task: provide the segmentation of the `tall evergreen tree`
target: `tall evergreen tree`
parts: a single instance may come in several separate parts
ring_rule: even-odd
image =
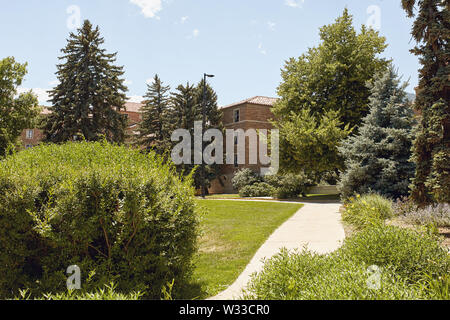
[[[169,86],[164,86],[158,75],[155,75],[152,84],[148,85],[147,94],[143,97],[146,99],[142,108],[142,121],[139,127],[138,143],[143,146],[151,148],[161,155],[170,149],[171,124],[169,122],[170,118],[169,117],[170,108],[168,92],[169,92],[170,88]]]
[[[412,35],[418,44],[411,52],[420,57],[420,61],[423,66],[419,72],[419,85],[416,90],[417,96],[415,107],[421,115],[420,123],[417,129],[414,145],[414,153],[413,158],[417,165],[416,172],[412,188],[412,196],[418,204],[423,205],[434,201],[443,202],[450,202],[450,77],[450,65],[449,61],[450,51],[449,43],[450,35],[450,5],[448,0],[402,0],[402,5],[409,17],[415,17],[412,31]]]
[[[44,128],[47,142],[61,142],[72,140],[74,136],[82,135],[87,141],[94,141],[105,138],[109,141],[121,143],[125,140],[126,117],[120,114],[124,107],[127,89],[124,84],[124,80],[120,78],[124,73],[123,68],[114,65],[117,53],[109,54],[101,46],[105,41],[100,35],[98,26],[94,28],[87,19],[77,34],[71,33],[66,46],[62,51],[64,55],[59,58],[65,62],[57,66],[57,78],[60,82],[50,93],[52,105],[51,112],[46,121]]]
[[[392,66],[389,70],[380,76],[371,87],[370,112],[364,120],[358,134],[345,140],[339,150],[345,161],[346,170],[341,174],[340,187],[342,195],[346,198],[356,193],[362,194],[373,191],[392,198],[398,198],[408,194],[410,181],[413,177],[415,166],[410,162],[414,119],[414,113],[411,105],[407,100],[407,96],[405,90],[407,83],[400,85],[400,80]]]
[[[186,86],[181,85],[177,87],[176,91],[172,93],[171,102],[172,109],[170,117],[173,119],[173,130],[178,129],[185,129],[190,131],[192,137],[194,137],[194,122],[198,121],[202,121],[203,117],[202,113],[203,109],[203,79],[197,86],[191,85],[188,82]],[[222,125],[221,121],[222,115],[217,104],[217,95],[211,86],[207,82],[206,87],[206,100],[205,110],[206,116],[206,123],[204,131],[213,128],[222,130]],[[206,185],[209,186],[211,181],[217,177],[220,171],[218,165],[207,165],[205,168],[205,175]],[[194,143],[192,143],[192,165],[185,165],[178,167],[187,174],[191,172],[196,166],[194,163]],[[197,170],[194,175],[194,183],[196,188],[200,188],[203,182],[200,170]]]

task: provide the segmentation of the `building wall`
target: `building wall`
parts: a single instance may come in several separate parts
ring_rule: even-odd
[[[250,104],[246,103],[244,104],[222,109],[223,115],[223,124],[226,129],[234,129],[232,130],[242,129],[246,131],[250,129],[263,129],[270,130],[274,128],[270,121],[273,119],[273,114],[270,106]],[[232,180],[237,171],[248,168],[260,173],[261,168],[266,167],[259,163],[255,165],[250,165],[249,140],[247,136],[245,149],[246,153],[246,165],[237,165],[239,166],[224,164],[222,167],[220,178],[212,181],[209,193],[213,194],[228,193],[236,193],[232,185]],[[240,122],[234,122],[235,109],[240,111]],[[226,137],[224,137],[224,154],[226,154]],[[259,139],[256,151],[259,155]],[[237,147],[235,147],[235,154],[237,154]]]

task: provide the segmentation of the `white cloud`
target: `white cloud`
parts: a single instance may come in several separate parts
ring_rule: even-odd
[[[17,89],[18,94],[26,93],[30,91],[31,90],[37,97],[40,105],[48,105],[49,103],[47,102],[50,98],[48,93],[46,92],[51,89],[35,88],[29,89],[31,88],[25,88],[21,87]]]
[[[258,48],[260,53],[264,55],[268,54],[267,53],[267,51],[263,48],[263,44],[261,43],[259,43]]]
[[[271,21],[270,20],[267,24],[269,28],[271,31],[275,31],[276,23]]]
[[[187,16],[185,16],[180,19],[181,24],[183,24],[190,18]]]
[[[285,5],[290,6],[288,7],[301,8],[305,1],[306,0],[285,0]]]
[[[130,0],[131,3],[136,5],[140,7],[144,16],[148,18],[154,18],[158,19],[157,15],[155,14],[162,10],[162,1],[160,0]]]

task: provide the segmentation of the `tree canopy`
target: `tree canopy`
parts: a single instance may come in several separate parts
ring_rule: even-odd
[[[70,140],[79,135],[88,141],[94,141],[102,139],[112,142],[123,142],[125,138],[126,118],[120,112],[124,107],[127,89],[121,77],[124,73],[123,68],[114,65],[117,53],[109,54],[101,46],[105,41],[100,35],[99,27],[94,27],[87,19],[76,34],[71,33],[66,46],[62,51],[64,55],[59,59],[65,62],[57,66],[57,78],[59,83],[50,93],[52,105],[50,114],[44,127],[47,141],[54,142],[62,142]]]
[[[18,91],[17,89],[21,84],[27,72],[26,68],[27,64],[21,64],[15,61],[14,57],[10,57],[0,60],[0,156],[5,156],[9,148],[14,148],[21,133],[24,129],[33,127],[36,120],[42,109],[38,106],[37,98],[32,92],[22,93],[17,96]]]

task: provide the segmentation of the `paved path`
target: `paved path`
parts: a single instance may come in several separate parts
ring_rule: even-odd
[[[297,249],[301,249],[306,245],[310,250],[320,254],[324,254],[332,252],[339,248],[345,237],[345,233],[340,221],[341,217],[339,210],[341,204],[333,203],[307,203],[297,213],[276,230],[257,252],[249,264],[244,271],[234,283],[224,291],[216,296],[208,300],[231,300],[238,299],[250,279],[251,274],[261,271],[263,266],[263,259],[267,259],[278,253],[282,248],[286,248],[290,250]]]

